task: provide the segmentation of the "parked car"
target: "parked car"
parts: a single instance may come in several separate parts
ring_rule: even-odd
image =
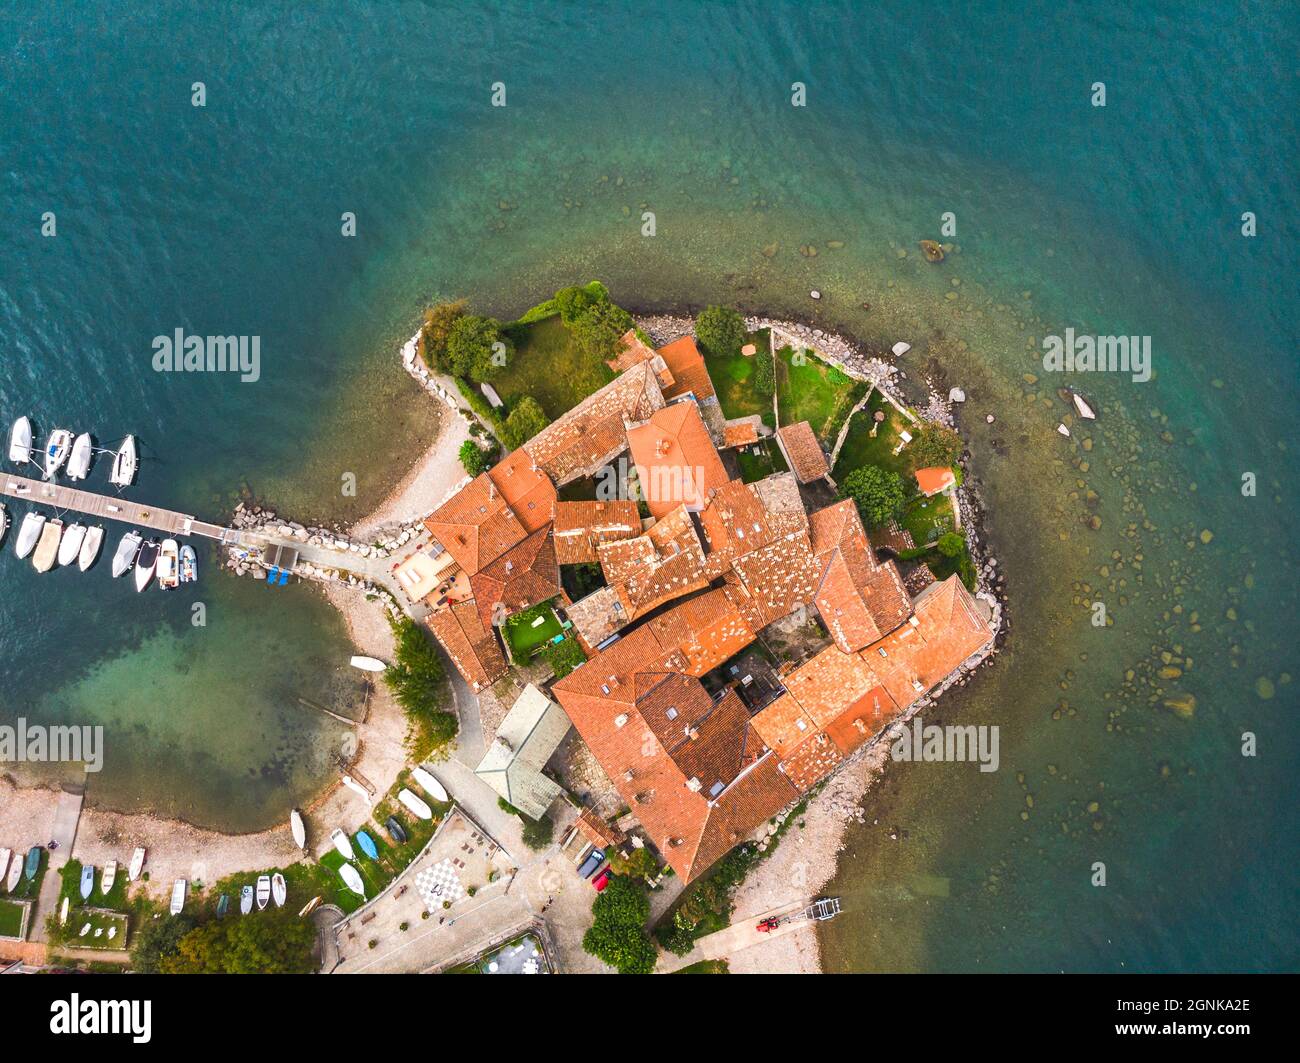
[[[578,871],[579,876],[584,879],[590,878],[601,866],[605,860],[605,854],[603,850],[593,848],[579,866]]]
[[[598,893],[603,891],[609,883],[611,871],[610,867],[606,866],[591,882]]]

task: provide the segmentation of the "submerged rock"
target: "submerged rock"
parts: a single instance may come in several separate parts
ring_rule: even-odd
[[[920,246],[928,262],[934,263],[941,262],[944,258],[944,252],[942,246],[935,241],[926,239],[920,241]]]
[[[1175,695],[1164,700],[1163,704],[1177,715],[1186,719],[1193,718],[1196,706],[1196,699],[1194,695],[1187,693]]]

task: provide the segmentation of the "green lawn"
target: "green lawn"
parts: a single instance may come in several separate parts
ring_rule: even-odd
[[[908,503],[899,522],[900,526],[911,533],[913,541],[917,547],[921,547],[935,540],[941,535],[954,529],[954,523],[951,502],[947,496],[940,494],[928,498],[918,495]]]
[[[86,908],[70,907],[67,923],[60,928],[57,924],[57,912],[53,918],[54,927],[47,927],[52,943],[71,948],[112,949],[125,950],[127,946],[129,915],[115,911],[91,910]],[[116,934],[110,939],[107,933],[116,927]],[[88,924],[90,929],[81,933]]]
[[[128,886],[126,867],[119,864],[112,889],[105,895],[102,890],[102,877],[105,869],[96,866],[94,874],[94,887],[89,898],[83,902],[80,891],[80,878],[83,864],[72,858],[59,872],[61,882],[59,898],[59,904],[64,897],[68,897],[72,906],[88,905],[94,907],[125,911],[128,906],[127,898]]]
[[[584,355],[573,343],[569,332],[557,314],[528,324],[518,323],[507,326],[507,332],[515,345],[515,351],[509,362],[490,383],[509,408],[521,397],[529,395],[537,400],[549,419],[555,420],[612,379],[613,374],[603,361]]]
[[[537,649],[562,632],[562,627],[549,603],[543,603],[510,616],[502,626],[502,634],[511,647],[514,660],[522,663],[528,660]],[[539,624],[532,626],[539,617],[543,621]]]
[[[824,446],[832,447],[844,420],[858,400],[865,394],[868,384],[854,379],[805,351],[802,364],[794,364],[794,351],[786,346],[777,352],[776,381],[781,424],[786,425],[807,420]]]
[[[788,466],[779,448],[771,437],[751,446],[734,451],[739,465],[743,482],[752,483],[771,474],[788,471]]]
[[[751,382],[756,358],[769,357],[769,339],[767,329],[747,336],[746,342],[757,345],[758,353],[751,358],[738,354],[727,356],[705,355],[705,362],[725,418],[732,419],[758,414],[769,427],[775,427],[771,398],[758,395]]]
[[[833,471],[836,480],[840,482],[849,471],[868,465],[874,465],[900,474],[914,488],[914,483],[910,479],[914,467],[907,446],[896,456],[891,452],[900,444],[899,433],[906,428],[915,437],[916,427],[878,392],[874,392],[862,410],[855,414],[848,434]],[[887,417],[880,425],[874,438],[870,434],[874,421],[873,416],[876,411],[883,411]]]
[[[675,974],[706,974],[713,975],[730,973],[728,961],[724,960],[704,960],[676,970]]]
[[[5,900],[0,900],[0,936],[7,937],[17,937],[20,933],[24,909],[23,905],[13,901]]]

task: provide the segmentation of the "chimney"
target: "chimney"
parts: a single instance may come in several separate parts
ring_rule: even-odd
[[[633,769],[629,768],[624,772],[623,777],[626,782],[630,782],[633,781],[634,775]]]
[[[653,789],[649,790],[636,793],[634,800],[637,804],[646,805],[652,802],[654,795]]]
[[[622,728],[628,721],[628,714],[622,713],[614,718],[614,724],[616,728]]]
[[[687,781],[686,785],[687,789],[694,793],[698,793],[701,788],[701,784],[698,778],[693,776]]]

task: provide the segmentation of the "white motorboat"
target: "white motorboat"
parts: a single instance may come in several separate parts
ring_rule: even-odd
[[[5,504],[0,501],[0,543],[2,543],[9,527],[10,519]]]
[[[104,537],[104,528],[100,526],[92,526],[86,530],[85,537],[78,556],[78,568],[83,572],[87,571],[94,564],[100,553]]]
[[[433,818],[432,808],[422,799],[406,788],[401,788],[397,796],[400,803],[419,819],[428,820]]]
[[[169,538],[162,541],[157,562],[156,577],[160,589],[166,590],[175,588],[179,583],[179,548],[176,540]]]
[[[159,544],[153,540],[147,540],[141,544],[135,564],[134,581],[138,592],[144,591],[153,578],[159,555]]]
[[[53,479],[55,475],[68,459],[71,452],[73,441],[72,433],[65,429],[55,429],[49,438],[44,453],[44,474],[46,479]]]
[[[340,829],[336,828],[330,834],[331,842],[337,851],[347,860],[351,860],[355,859],[355,854],[350,839],[346,833]]]
[[[190,545],[186,544],[180,547],[179,554],[179,579],[182,584],[197,582],[197,558],[194,550]]]
[[[365,898],[364,885],[363,880],[355,868],[349,863],[344,863],[339,870],[340,875],[348,888],[362,897]]]
[[[7,873],[11,856],[12,856],[12,850],[8,848],[0,848],[0,882],[3,882]]]
[[[302,850],[306,851],[306,842],[305,823],[300,811],[296,808],[291,810],[290,819],[291,832],[296,845]]]
[[[1070,395],[1076,410],[1081,418],[1089,420],[1096,419],[1096,413],[1083,397],[1076,392],[1071,391]]]
[[[176,880],[172,889],[171,893],[169,909],[171,915],[178,915],[182,910],[185,902],[187,889],[187,880],[182,878]]]
[[[109,861],[105,868],[101,877],[101,891],[106,895],[110,892],[116,880],[118,866],[116,861]]]
[[[22,416],[12,425],[9,448],[9,461],[17,463],[27,462],[31,459],[32,430],[30,421],[26,416]]]
[[[385,670],[387,666],[384,662],[372,657],[364,656],[352,656],[350,659],[350,665],[359,669],[374,672],[381,672]]]
[[[138,847],[134,850],[132,858],[128,867],[128,881],[135,881],[140,875],[144,866],[146,855],[146,849],[143,847]]]
[[[436,800],[440,802],[445,802],[449,801],[449,795],[440,782],[421,766],[417,766],[411,770],[411,778]]]
[[[138,466],[138,459],[135,441],[133,436],[127,436],[116,453],[110,479],[112,483],[118,486],[130,486],[134,479]]]
[[[285,878],[281,873],[277,872],[271,877],[271,888],[273,901],[277,907],[283,907],[287,898],[287,888]]]
[[[32,558],[34,566],[38,572],[44,573],[49,571],[54,565],[57,559],[59,544],[61,540],[64,526],[62,520],[52,519],[45,522]]]
[[[256,885],[256,906],[259,911],[265,909],[270,899],[271,893],[271,881],[269,876],[262,875],[257,878]]]
[[[85,538],[86,526],[75,522],[65,528],[58,551],[57,560],[59,566],[67,566],[77,561]]]
[[[74,441],[68,461],[67,470],[68,477],[73,480],[84,480],[88,476],[93,456],[93,447],[90,435],[82,432]]]
[[[16,544],[16,556],[21,559],[26,557],[31,553],[41,536],[46,517],[41,513],[32,512],[25,515],[18,534]]]
[[[142,536],[133,530],[124,535],[115,552],[112,562],[112,574],[114,578],[118,578],[130,570],[135,563],[142,544]]]

